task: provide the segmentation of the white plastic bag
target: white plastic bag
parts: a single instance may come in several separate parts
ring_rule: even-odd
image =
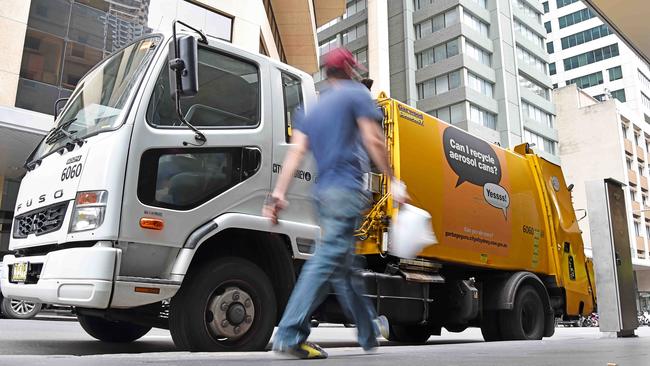
[[[394,255],[403,258],[414,258],[427,246],[438,242],[432,230],[431,216],[428,212],[414,206],[407,204],[401,204],[398,214],[393,217],[390,230],[389,252]]]

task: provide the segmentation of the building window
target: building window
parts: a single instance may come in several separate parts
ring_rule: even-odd
[[[556,70],[556,65],[554,61],[553,63],[549,64],[549,74],[551,75],[555,75],[557,71]]]
[[[544,74],[546,74],[546,64],[543,60],[524,49],[518,46],[516,48],[518,59],[526,64],[527,64]]]
[[[639,144],[639,139],[640,135],[639,134],[635,132],[634,135],[634,140],[636,145],[638,146]]]
[[[465,103],[459,103],[449,106],[443,107],[430,113],[432,115],[445,122],[450,123],[456,123],[461,121],[465,119]]]
[[[550,92],[548,88],[537,83],[526,76],[520,73],[519,76],[519,81],[520,87],[524,88],[529,90],[535,94],[547,100],[550,100]]]
[[[367,0],[348,0],[346,6],[346,11],[343,16],[343,19],[347,18],[367,8]]]
[[[626,101],[625,89],[620,89],[618,90],[612,91],[611,94],[612,97],[619,100],[620,102],[625,103]]]
[[[414,6],[414,10],[419,10],[431,4],[432,4],[433,0],[413,0]]]
[[[524,116],[543,125],[548,127],[553,128],[552,115],[534,106],[527,102],[522,101],[523,112]]]
[[[588,8],[586,8],[575,12],[558,18],[559,26],[560,29],[579,23],[585,21],[594,17],[596,15]]]
[[[639,222],[635,220],[634,223],[635,235],[638,237],[640,237],[640,224]],[[635,200],[634,198],[633,200]]]
[[[566,71],[611,58],[619,55],[619,51],[618,44],[613,44],[608,46],[583,53],[563,60],[564,66],[564,70]]]
[[[349,43],[359,38],[366,36],[367,31],[367,27],[366,23],[361,23],[343,32],[342,37],[343,43],[344,45]]]
[[[609,80],[612,81],[622,79],[622,70],[621,66],[619,66],[612,68],[608,69],[609,76]]]
[[[579,0],[556,0],[556,4],[558,9],[567,5],[569,5]]]
[[[444,44],[438,45],[423,51],[416,54],[416,60],[418,69],[422,68],[441,61],[448,58],[459,54],[459,47],[460,41],[458,38],[448,42]]]
[[[640,176],[645,175],[645,172],[644,165],[639,163],[638,166],[638,170]]]
[[[604,80],[603,79],[603,75],[601,71],[595,73],[576,78],[566,81],[566,85],[576,84],[579,88],[583,89],[598,85],[603,84]]]
[[[544,23],[544,27],[545,27],[547,33],[551,33],[552,32],[551,23],[552,22],[548,21]]]
[[[416,40],[427,36],[428,35],[455,24],[459,23],[459,12],[458,8],[454,8],[446,12],[439,14],[422,22],[415,25]]]
[[[534,148],[538,150],[546,152],[555,156],[557,148],[557,142],[535,133],[525,128],[524,133],[524,140],[531,144],[535,144]]]
[[[553,54],[554,52],[554,45],[552,41],[547,43],[546,44],[546,49],[548,54]]]
[[[535,32],[530,28],[519,21],[515,19],[515,28],[523,37],[536,44],[542,49],[544,45],[543,37]]]
[[[332,50],[339,47],[339,44],[338,37],[334,36],[334,37],[328,39],[319,44],[319,51],[320,55],[324,55],[331,51]]]
[[[294,124],[297,110],[303,103],[303,97],[301,83],[300,79],[290,74],[282,73],[283,91],[285,115],[285,141],[289,142],[292,135],[292,128]]]
[[[419,99],[429,98],[435,95],[441,94],[460,87],[460,69],[455,71],[444,75],[439,76],[434,79],[431,79],[418,84],[417,86],[418,90],[418,95]]]
[[[486,9],[487,7],[487,0],[470,0],[473,2],[477,4],[481,7]]]
[[[521,0],[517,0],[516,4],[520,11],[521,11],[529,17],[534,19],[538,22],[537,23],[541,24],[541,14],[537,12],[537,10],[533,8],[533,7]]]
[[[465,53],[470,57],[476,60],[485,65],[490,66],[491,64],[491,56],[489,52],[484,50],[478,46],[466,40],[465,45]]]
[[[367,48],[363,48],[353,52],[353,55],[357,62],[361,64],[367,69],[368,67]],[[364,76],[366,75],[361,75]]]
[[[478,92],[491,98],[493,97],[494,91],[494,85],[490,82],[468,71],[468,86]]]
[[[628,170],[631,170],[632,168],[632,159],[628,157],[626,157],[626,162]]]
[[[496,130],[496,115],[485,110],[470,103],[470,116],[469,120],[473,122],[494,130]]]
[[[622,130],[623,136],[624,138],[628,138],[628,131],[629,129],[627,125],[625,124],[620,125],[622,126]],[[630,168],[631,170],[631,167]]]
[[[542,3],[544,11],[545,14],[549,12],[549,5],[548,1],[546,1]]]
[[[608,26],[604,24],[566,37],[561,38],[562,49],[566,49],[589,42],[593,40],[601,38],[609,35],[613,33]]]
[[[465,10],[463,13],[463,23],[467,25],[484,36],[489,38],[489,25],[476,16],[469,12]]]

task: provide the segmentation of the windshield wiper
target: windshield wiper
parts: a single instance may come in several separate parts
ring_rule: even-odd
[[[62,129],[68,126],[77,120],[77,118],[76,117],[60,124],[52,130],[51,130],[49,135],[45,141],[45,143],[50,144],[60,140],[62,138],[62,134],[64,136],[70,137],[69,133],[68,133]]]

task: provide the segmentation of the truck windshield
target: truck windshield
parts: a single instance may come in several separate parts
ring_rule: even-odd
[[[101,132],[111,130],[119,126],[123,119],[122,113],[131,91],[141,78],[154,53],[156,48],[160,42],[160,37],[151,37],[137,41],[111,56],[86,75],[76,89],[68,103],[67,107],[59,118],[56,125],[41,142],[30,156],[30,160],[40,159],[67,143],[72,139],[81,138]]]

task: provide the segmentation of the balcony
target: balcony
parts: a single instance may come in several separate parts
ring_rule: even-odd
[[[631,186],[636,186],[638,185],[637,180],[637,175],[636,171],[629,169],[628,170],[628,179]]]
[[[645,153],[643,149],[639,146],[636,146],[636,150],[637,160],[641,162],[645,162]]]
[[[635,217],[639,217],[641,213],[641,205],[640,203],[636,201],[632,201],[632,208],[633,212],[632,212]]]
[[[642,190],[647,192],[648,190],[648,179],[644,176],[640,176],[640,185]]]
[[[626,138],[624,140],[624,148],[626,153],[631,156],[633,155],[633,146],[632,141]]]

